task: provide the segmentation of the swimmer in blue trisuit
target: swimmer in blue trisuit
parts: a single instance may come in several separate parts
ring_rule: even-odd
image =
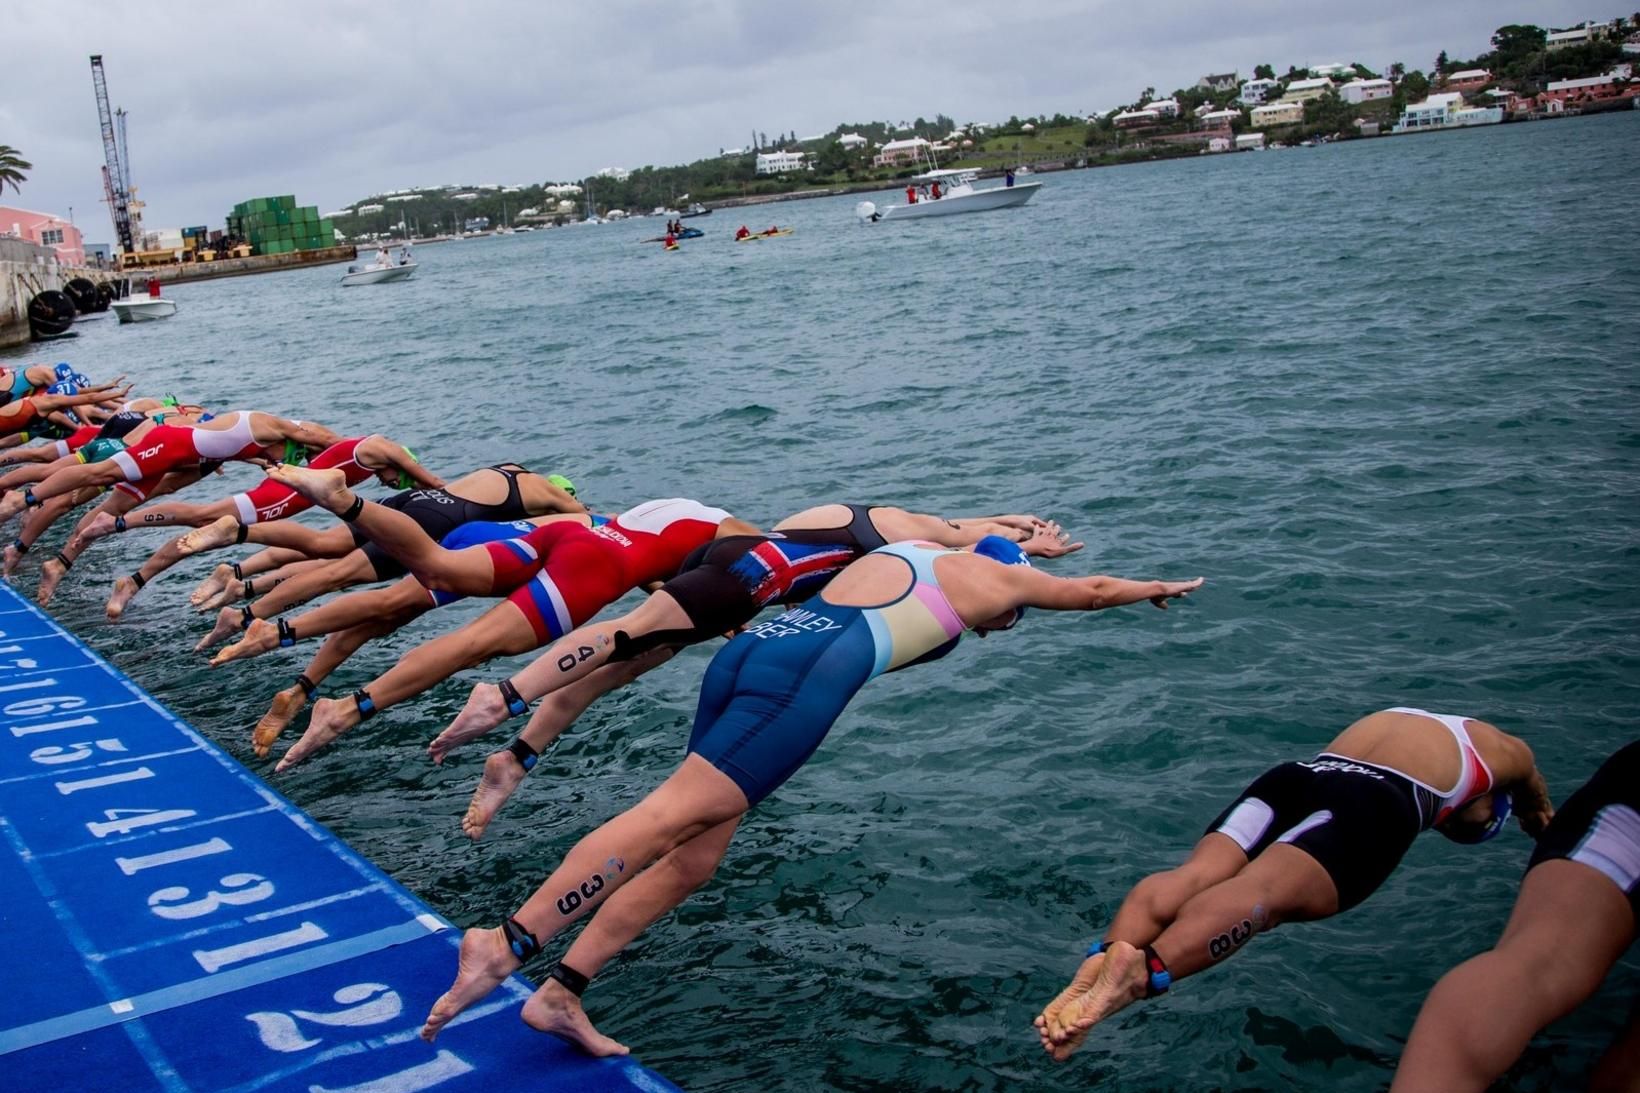
[[[951,519],[885,506],[830,504],[809,508],[781,521],[772,533],[733,536],[713,541],[692,553],[678,573],[627,615],[604,622],[592,622],[562,637],[524,670],[497,684],[477,684],[460,714],[428,747],[436,763],[463,743],[528,710],[531,701],[550,695],[514,743],[492,754],[463,822],[463,831],[476,840],[526,774],[528,766],[598,698],[667,661],[678,649],[740,630],[771,603],[796,603],[814,594],[851,562],[890,541],[924,540],[948,547],[971,546],[990,534],[1021,542],[1028,555],[1055,558],[1079,550],[1055,523],[1027,514]]]
[[[1537,842],[1508,923],[1495,947],[1448,971],[1430,992],[1408,1039],[1390,1093],[1480,1093],[1505,1073],[1540,1029],[1576,1008],[1597,990],[1608,971],[1636,940],[1640,925],[1640,743],[1637,739],[1611,756],[1589,781],[1566,800]],[[1638,1016],[1594,1071],[1588,1088],[1598,1091],[1634,1090],[1640,1077],[1640,1020]],[[1484,1003],[1484,1019],[1477,1019],[1477,999]]]
[[[1283,923],[1327,918],[1361,903],[1387,879],[1418,833],[1431,828],[1462,844],[1484,841],[1500,832],[1513,809],[1524,831],[1536,838],[1554,812],[1529,746],[1484,721],[1399,707],[1368,715],[1350,726],[1312,761],[1283,763],[1262,775],[1210,825],[1185,864],[1146,878],[1130,891],[1103,937],[1092,945],[1074,979],[1035,1020],[1043,1047],[1057,1060],[1069,1058],[1094,1025],[1138,1000],[1164,993],[1171,983],[1204,970],[1238,951],[1251,937]]]
[[[564,1036],[595,1055],[625,1054],[627,1048],[594,1030],[578,1000],[590,977],[651,923],[676,906],[715,871],[742,816],[790,777],[813,754],[855,693],[878,674],[939,658],[954,648],[962,633],[1011,629],[1027,607],[1088,611],[1148,601],[1159,607],[1198,588],[1202,582],[1132,581],[1100,576],[1062,580],[1032,569],[1019,545],[994,535],[963,551],[916,542],[892,543],[849,565],[820,595],[735,637],[714,657],[703,681],[694,728],[683,764],[643,801],[582,839],[537,892],[500,927],[465,931],[455,984],[433,1007],[421,1032],[426,1040],[542,950],[542,943],[595,909],[601,909],[524,1007],[522,1017],[532,1027]]]

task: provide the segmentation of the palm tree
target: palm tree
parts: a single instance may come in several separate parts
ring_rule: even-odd
[[[20,194],[20,183],[26,180],[25,171],[32,169],[32,164],[21,159],[17,150],[8,145],[0,144],[0,193],[3,193],[5,186],[9,183],[14,191]]]

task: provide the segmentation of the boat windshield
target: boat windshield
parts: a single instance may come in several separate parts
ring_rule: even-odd
[[[977,176],[977,172],[972,169],[937,169],[927,171],[917,175],[913,181],[918,182],[939,182],[943,185],[959,185],[973,182]]]

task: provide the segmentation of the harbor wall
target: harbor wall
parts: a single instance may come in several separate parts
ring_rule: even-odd
[[[97,282],[113,280],[117,275],[109,271],[61,265],[53,249],[17,239],[0,238],[0,348],[28,342],[31,336],[27,315],[28,304],[37,293],[52,289],[61,290],[66,282],[80,275]]]
[[[150,278],[165,284],[182,283],[254,274],[308,266],[352,261],[357,258],[357,247],[351,244],[326,248],[270,255],[257,255],[245,258],[230,258],[132,269],[125,272],[136,286]]]

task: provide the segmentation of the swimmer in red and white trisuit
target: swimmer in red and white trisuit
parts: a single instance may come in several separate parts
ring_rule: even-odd
[[[26,507],[90,486],[112,486],[120,482],[136,483],[156,478],[168,471],[200,462],[282,458],[286,441],[319,451],[343,439],[325,427],[258,412],[237,411],[213,417],[201,417],[195,424],[157,424],[106,461],[71,467],[51,476],[31,490],[9,492],[0,502],[0,521],[11,518]]]
[[[622,513],[608,524],[590,530],[578,525],[555,524],[513,541],[521,546],[445,553],[453,568],[419,574],[430,587],[460,592],[496,582],[504,570],[533,570],[534,576],[478,620],[411,650],[389,671],[344,701],[322,700],[315,705],[309,728],[275,768],[282,772],[378,711],[420,693],[461,669],[501,655],[530,651],[568,632],[631,589],[660,582],[673,575],[691,552],[720,535],[756,534],[757,528],[697,501],[677,498],[651,501]],[[284,468],[280,477],[344,520],[370,525],[372,533],[391,534],[391,529],[378,526],[377,513],[362,515],[370,506],[347,490],[335,473]],[[379,545],[393,550],[386,538]]]
[[[25,396],[0,407],[0,436],[19,433],[52,415],[69,408],[92,405],[122,399],[129,390],[129,385],[121,386],[121,380],[94,386],[71,395],[39,394]],[[71,429],[79,423],[63,421]]]
[[[86,544],[111,533],[182,523],[197,528],[215,524],[214,536],[186,536],[173,540],[156,552],[133,574],[118,578],[105,610],[110,619],[117,619],[133,598],[148,582],[217,539],[237,539],[241,528],[288,518],[312,507],[310,502],[271,476],[250,490],[205,505],[174,501],[146,506],[123,516],[98,515],[79,536]],[[313,457],[309,465],[317,469],[334,468],[342,471],[351,486],[373,476],[389,488],[442,487],[444,481],[421,467],[418,460],[405,447],[380,434],[343,440]]]
[[[1182,866],[1144,879],[1128,894],[1103,937],[1093,944],[1073,980],[1035,1020],[1043,1048],[1057,1061],[1067,1059],[1102,1020],[1230,957],[1255,936],[1284,923],[1328,918],[1361,903],[1387,879],[1421,830],[1435,830],[1460,843],[1478,843],[1499,834],[1513,809],[1524,831],[1537,838],[1553,815],[1552,803],[1528,745],[1483,721],[1398,707],[1369,715],[1352,724],[1311,761],[1282,763],[1261,776],[1213,822]]]

